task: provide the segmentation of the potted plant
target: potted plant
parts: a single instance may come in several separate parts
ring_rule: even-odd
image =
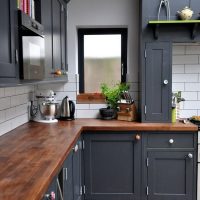
[[[117,103],[121,98],[123,92],[129,90],[129,85],[125,83],[119,83],[113,86],[114,87],[109,87],[106,83],[102,83],[104,84],[101,84],[101,91],[102,93],[105,97],[107,105],[108,105],[107,108],[102,108],[99,110],[101,115],[102,119],[112,119],[116,117],[117,109]]]

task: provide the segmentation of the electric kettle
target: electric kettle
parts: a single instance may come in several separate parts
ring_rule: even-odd
[[[70,98],[67,96],[62,100],[60,111],[60,119],[63,120],[74,120],[75,106],[74,102],[68,99]]]

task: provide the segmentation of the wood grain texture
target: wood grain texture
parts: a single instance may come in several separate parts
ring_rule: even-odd
[[[160,123],[156,124],[132,122],[126,122],[114,120],[108,121],[93,119],[80,119],[68,122],[64,121],[53,124],[45,124],[33,122],[27,123],[8,133],[0,137],[0,200],[38,200],[42,198],[54,176],[58,173],[64,161],[83,130],[100,130],[123,131],[127,130],[140,131],[197,131],[197,126],[190,124],[184,124],[180,123],[172,124],[164,124]]]

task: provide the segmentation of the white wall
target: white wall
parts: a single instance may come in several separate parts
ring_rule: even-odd
[[[173,86],[172,90],[175,91],[182,91],[182,97],[184,97],[186,101],[182,103],[181,104],[181,108],[180,117],[182,117],[187,118],[192,116],[193,115],[200,115],[200,44],[190,43],[192,44],[174,44],[173,47],[173,59],[172,74],[173,72],[172,78]]]

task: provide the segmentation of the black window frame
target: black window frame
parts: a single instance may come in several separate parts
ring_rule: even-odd
[[[127,66],[127,45],[128,33],[128,29],[126,28],[80,28],[77,30],[78,34],[78,61],[79,81],[79,92],[81,93],[85,93],[84,88],[85,90],[84,83],[84,35],[100,35],[107,34],[105,35],[112,34],[121,34],[121,45],[122,43],[121,50],[121,82],[124,83],[126,82]]]

